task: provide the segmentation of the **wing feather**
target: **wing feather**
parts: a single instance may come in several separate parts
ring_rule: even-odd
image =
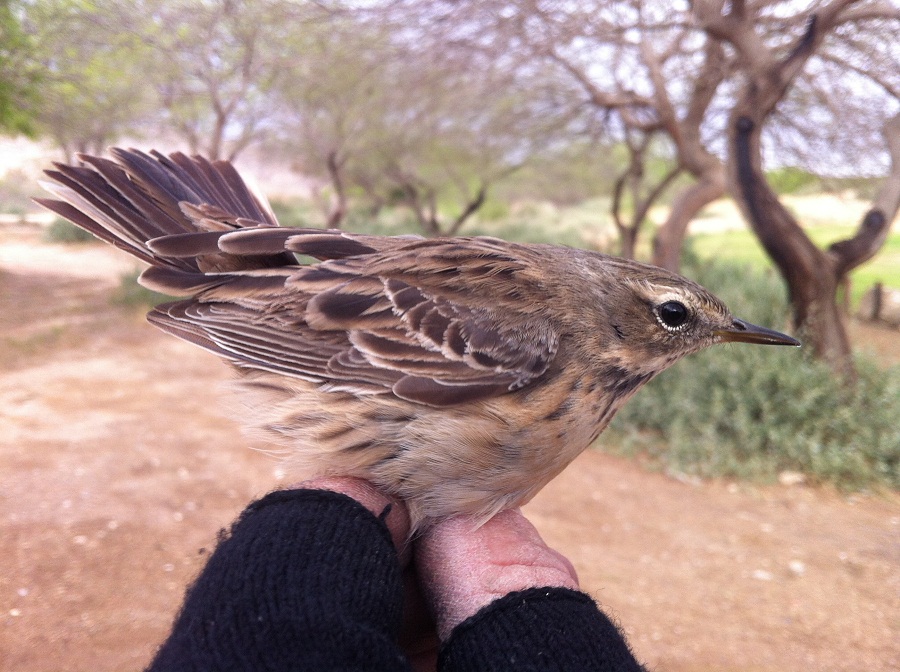
[[[381,257],[363,254],[304,267],[203,275],[206,286],[194,285],[199,294],[194,300],[176,304],[155,315],[154,322],[166,330],[198,329],[217,351],[242,366],[278,372],[320,384],[323,389],[388,394],[424,404],[442,406],[495,396],[526,385],[546,371],[558,348],[559,335],[543,315],[508,304],[500,310],[488,284],[480,294],[476,283],[465,304],[455,295],[446,299],[435,286],[428,268],[423,266],[421,287],[407,283],[412,277],[408,269],[401,272],[405,280],[368,273],[367,256]],[[168,274],[172,286],[190,274],[165,269],[152,272]]]

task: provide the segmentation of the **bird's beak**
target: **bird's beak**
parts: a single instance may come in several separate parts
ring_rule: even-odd
[[[801,346],[801,343],[797,339],[776,331],[749,323],[735,318],[731,327],[717,330],[716,334],[722,342],[739,342],[759,344],[774,345]]]

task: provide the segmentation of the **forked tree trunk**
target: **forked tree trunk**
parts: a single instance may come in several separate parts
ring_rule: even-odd
[[[747,116],[736,114],[729,125],[731,153],[734,157],[732,191],[745,216],[768,254],[776,265],[787,283],[795,328],[802,333],[803,340],[813,349],[815,355],[827,361],[840,373],[853,376],[850,345],[836,299],[839,281],[835,259],[814,245],[791,213],[780,203],[776,194],[764,179],[760,163],[760,142],[761,128]]]
[[[709,37],[704,48],[704,58],[695,78],[684,116],[678,120],[668,98],[661,95],[666,88],[663,72],[658,66],[649,68],[657,90],[658,106],[663,112],[664,126],[675,144],[680,168],[693,176],[696,181],[675,196],[668,218],[656,232],[653,243],[653,263],[674,272],[679,271],[683,244],[689,223],[707,205],[724,195],[726,190],[725,167],[719,158],[707,150],[701,131],[701,127],[718,88],[730,69],[730,62],[720,41]]]
[[[837,300],[837,291],[849,272],[875,255],[886,239],[891,223],[900,206],[900,114],[885,123],[884,132],[893,167],[854,237],[833,244],[825,251],[816,247],[765,180],[762,165],[761,136],[763,126],[828,33],[839,25],[841,14],[856,0],[832,0],[810,19],[806,32],[797,41],[793,49],[782,58],[776,58],[763,44],[742,2],[733,3],[731,12],[723,17],[718,7],[712,14],[700,11],[708,32],[713,36],[731,41],[745,61],[747,80],[730,114],[728,125],[728,179],[730,190],[760,241],[787,283],[795,327],[816,355],[849,380],[855,379],[851,348]]]
[[[747,219],[787,283],[795,326],[816,356],[826,361],[839,373],[851,380],[855,378],[851,348],[836,295],[848,272],[873,256],[883,244],[900,204],[900,114],[885,126],[885,136],[891,151],[893,170],[882,186],[872,208],[865,215],[856,234],[852,238],[834,243],[825,251],[815,246],[764,179],[761,166],[760,127],[738,104],[729,123],[733,192]]]

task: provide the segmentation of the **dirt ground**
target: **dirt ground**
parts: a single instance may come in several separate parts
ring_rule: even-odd
[[[214,357],[151,329],[138,312],[110,305],[109,294],[131,262],[124,255],[100,246],[44,246],[33,230],[0,231],[0,670],[141,670],[166,633],[188,583],[201,568],[220,528],[227,526],[249,500],[285,483],[287,477],[273,458],[249,447],[236,424],[219,412],[218,389],[229,373]],[[622,624],[639,658],[658,671],[900,670],[900,495],[845,495],[801,485],[766,487],[727,482],[693,482],[644,471],[636,464],[589,450],[526,509],[547,540],[573,560],[585,588]],[[863,336],[886,356],[899,356],[898,334],[869,329]]]

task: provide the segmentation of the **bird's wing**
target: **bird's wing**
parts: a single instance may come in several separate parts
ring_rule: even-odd
[[[423,404],[443,406],[499,395],[528,384],[546,371],[560,344],[558,333],[540,311],[540,303],[526,300],[539,281],[531,264],[506,243],[483,238],[434,240],[361,236],[318,230],[288,232],[273,229],[222,234],[215,245],[233,254],[272,253],[278,248],[330,259],[318,265],[200,275],[164,268],[148,269],[143,281],[162,291],[198,293],[194,299],[158,307],[149,318],[161,328],[217,352],[241,366],[268,370],[320,383],[324,389],[371,393],[388,393]],[[183,236],[178,240],[156,240],[154,249],[191,248],[194,243]]]

